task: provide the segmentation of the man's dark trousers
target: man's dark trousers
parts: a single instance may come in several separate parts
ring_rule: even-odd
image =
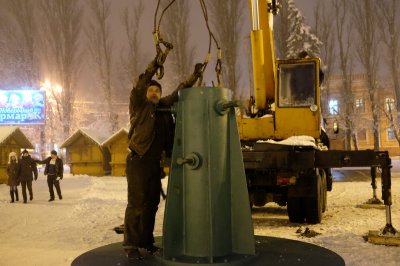
[[[139,156],[131,153],[127,157],[126,168],[126,172],[128,184],[128,204],[126,209],[124,225],[125,224],[124,242],[123,244],[125,248],[151,247],[154,242],[153,232],[155,223],[155,218],[160,200],[160,191],[161,187],[160,174],[160,158],[148,158]]]
[[[23,198],[24,202],[27,202],[27,200],[26,187],[28,187],[29,194],[30,196],[31,201],[33,197],[32,186],[32,182],[31,180],[29,181],[21,181],[22,191]]]
[[[54,175],[48,174],[47,178],[48,188],[49,186],[50,199],[54,199],[54,193],[53,184],[56,188],[56,190],[59,198],[61,198],[61,192],[59,180],[56,180],[56,175]]]

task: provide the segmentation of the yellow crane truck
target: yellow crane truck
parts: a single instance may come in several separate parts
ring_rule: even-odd
[[[320,140],[327,136],[321,126],[320,80],[320,58],[308,58],[281,60],[276,60],[274,51],[273,30],[273,16],[278,10],[278,5],[275,0],[249,0],[252,25],[251,38],[252,64],[254,84],[254,93],[247,116],[242,114],[238,119],[238,124],[243,150],[243,156],[251,205],[262,206],[269,202],[275,202],[281,206],[287,206],[288,215],[291,222],[320,223],[327,204],[327,191],[332,188],[332,179],[327,177],[327,169],[334,167],[347,167],[362,166],[371,167],[372,184],[374,188],[376,167],[382,168],[382,197],[386,206],[391,206],[390,185],[390,175],[391,161],[387,152],[367,150],[361,151],[345,151],[320,149]]]

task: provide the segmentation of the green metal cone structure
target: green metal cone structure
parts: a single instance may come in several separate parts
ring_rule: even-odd
[[[180,99],[176,106],[176,125],[174,145],[168,188],[168,194],[164,218],[162,263],[169,265],[189,265],[193,264],[240,265],[255,255],[254,233],[249,202],[240,142],[238,132],[236,118],[230,91],[222,88],[205,87],[184,88],[180,93]]]

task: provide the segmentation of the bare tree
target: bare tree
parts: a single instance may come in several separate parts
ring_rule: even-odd
[[[112,72],[113,62],[113,44],[110,38],[110,13],[111,15],[110,3],[106,0],[90,0],[88,3],[91,18],[87,25],[86,31],[86,35],[89,41],[88,46],[91,57],[97,71],[97,75],[100,81],[100,86],[104,93],[108,117],[108,121],[111,128],[111,132],[117,131],[118,127],[118,116],[113,110],[112,102],[113,98]]]
[[[174,48],[171,53],[168,63],[172,68],[174,74],[174,78],[173,82],[176,84],[185,80],[192,71],[194,63],[194,47],[189,45],[189,38],[190,34],[189,27],[189,3],[185,0],[177,0],[165,13],[165,18],[162,22],[162,34],[166,34],[166,39],[174,45]]]
[[[4,62],[5,70],[2,80],[8,80],[12,86],[38,87],[40,82],[39,71],[39,61],[37,55],[37,42],[36,35],[37,31],[36,18],[36,8],[32,1],[20,0],[9,0],[1,2],[2,7],[1,10],[0,32],[4,41],[0,42],[1,52],[1,56]]]
[[[245,8],[245,1],[239,0],[232,0],[228,1],[218,0],[211,0],[207,2],[209,7],[209,12],[212,13],[212,21],[216,34],[217,39],[222,50],[223,60],[222,58],[223,66],[223,86],[233,90],[233,97],[236,98],[237,94],[241,94],[238,90],[238,83],[240,79],[240,68],[238,64],[239,58],[238,50],[239,44],[243,37],[241,34],[243,15],[243,11]]]
[[[330,7],[324,2],[319,1],[314,11],[315,19],[315,23],[314,30],[319,38],[323,44],[320,49],[320,54],[322,61],[322,67],[324,74],[324,82],[321,87],[321,97],[322,113],[323,117],[327,117],[329,112],[328,101],[330,97],[330,89],[329,78],[333,70],[335,63],[336,54],[334,48],[335,38],[334,29],[334,23],[331,22],[334,21],[334,13],[330,11]]]
[[[137,78],[140,70],[139,66],[141,66],[143,61],[142,56],[140,52],[140,40],[139,36],[140,22],[143,16],[144,5],[142,0],[136,0],[136,5],[133,7],[132,16],[130,15],[131,11],[127,6],[122,12],[121,17],[121,22],[124,28],[128,42],[128,46],[127,50],[123,49],[120,56],[123,71],[123,79],[129,81],[129,85],[135,84]]]
[[[51,67],[54,71],[57,79],[62,87],[61,94],[57,101],[58,118],[62,128],[62,136],[65,140],[69,136],[71,127],[70,126],[73,115],[73,110],[72,105],[75,93],[74,90],[77,79],[77,75],[82,58],[81,54],[79,38],[82,24],[82,8],[79,4],[79,0],[41,0],[40,7],[42,12],[43,30],[43,38],[45,41],[47,58]]]
[[[354,147],[358,151],[358,145],[354,119],[355,121],[354,96],[352,90],[352,73],[351,40],[352,30],[349,9],[349,3],[344,0],[334,0],[332,3],[333,9],[335,30],[337,38],[338,57],[338,66],[342,76],[342,97],[344,105],[344,113],[343,117],[345,125],[344,127],[345,135],[345,150],[352,150],[351,141],[353,140]]]
[[[350,3],[352,3],[353,24],[358,34],[359,38],[357,45],[356,53],[361,64],[365,69],[367,77],[367,88],[369,99],[371,106],[373,127],[374,145],[374,150],[379,150],[380,145],[379,140],[379,112],[377,98],[377,75],[379,59],[379,49],[378,51],[379,38],[377,30],[378,18],[375,11],[378,7],[376,1],[370,0],[356,0]]]
[[[382,37],[383,42],[386,47],[387,51],[386,61],[387,61],[390,68],[390,74],[392,78],[394,87],[394,91],[396,96],[396,103],[397,111],[400,112],[400,83],[399,79],[398,72],[400,68],[400,45],[399,47],[400,29],[399,25],[400,23],[399,8],[400,6],[396,0],[384,0],[386,1],[381,1],[379,5],[378,5],[381,16],[379,17],[384,18],[379,20],[379,24],[381,29]]]
[[[386,61],[390,67],[390,74],[393,81],[394,91],[396,98],[396,104],[397,114],[399,114],[400,108],[400,84],[398,75],[398,71],[400,68],[400,57],[399,36],[400,32],[399,23],[400,15],[399,17],[398,12],[399,6],[396,0],[385,0],[387,1],[382,1],[379,7],[380,14],[383,19],[379,21],[382,32],[383,42],[386,47],[387,51]],[[384,113],[387,118],[389,122],[389,126],[393,131],[396,139],[400,146],[400,130],[398,124],[399,119],[399,115],[393,117],[393,112],[396,112],[396,110],[392,110],[389,103],[387,110],[384,110]]]

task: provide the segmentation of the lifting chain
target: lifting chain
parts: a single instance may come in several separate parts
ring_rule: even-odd
[[[173,45],[169,42],[165,41],[161,36],[160,31],[160,27],[163,16],[166,11],[176,0],[172,0],[164,9],[161,14],[157,26],[157,15],[161,0],[158,0],[158,2],[154,17],[154,27],[153,36],[156,48],[157,55],[157,59],[156,60],[158,68],[156,74],[157,79],[162,79],[164,75],[164,67],[163,65],[166,59],[169,52],[173,49]],[[164,52],[161,46],[162,44],[165,48]]]
[[[274,14],[272,15],[277,15],[279,12],[279,8],[280,10],[281,6],[278,2],[277,0],[272,0],[272,2],[270,3],[268,3],[268,7],[267,10],[268,12]]]
[[[217,76],[218,86],[221,87],[222,87],[222,59],[222,52],[220,48],[218,48],[217,53],[217,62],[215,67],[215,71]]]
[[[161,80],[164,75],[164,67],[163,65],[166,59],[169,52],[169,51],[173,49],[173,45],[172,44],[168,42],[163,40],[160,36],[159,32],[154,32],[156,33],[153,33],[156,49],[157,54],[157,58],[156,60],[158,67],[156,74],[157,78]],[[165,48],[164,52],[161,47],[161,43]]]

